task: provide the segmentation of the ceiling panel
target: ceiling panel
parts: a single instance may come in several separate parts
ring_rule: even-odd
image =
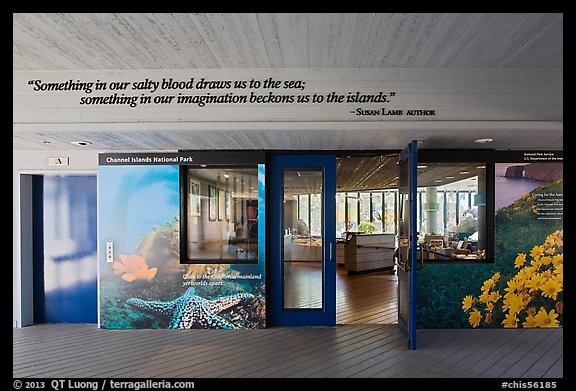
[[[215,13],[14,13],[13,18],[13,71],[76,70],[189,69],[225,68],[367,68],[400,67],[563,67],[563,14],[543,13],[450,13],[446,14],[424,13],[376,13],[372,14],[340,13],[274,13]]]

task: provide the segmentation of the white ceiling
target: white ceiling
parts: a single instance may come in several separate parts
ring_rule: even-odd
[[[563,67],[563,14],[499,13],[495,14],[477,13],[356,14],[352,13],[267,14],[261,13],[188,14],[102,13],[27,13],[13,15],[13,71],[63,70],[199,69],[214,68],[306,68],[465,67]]]
[[[563,15],[546,13],[421,13],[413,14],[295,13],[154,14],[132,13],[13,13],[13,71],[149,70],[172,69],[270,68],[563,68]],[[113,150],[128,149],[334,149],[399,148],[413,138],[426,138],[426,129],[391,129],[388,133],[379,129],[331,128],[329,123],[325,129],[288,131],[289,127],[271,133],[255,128],[214,131],[210,129],[146,130],[117,133],[111,128],[85,132],[71,131],[52,127],[23,132],[14,132],[13,150],[40,150],[69,149],[71,139],[88,139],[94,143],[87,148]],[[474,138],[495,136],[496,143],[481,147],[496,148],[562,148],[562,131],[544,133],[538,127],[512,130],[489,123],[486,128],[459,124],[438,130],[423,148],[479,147],[470,143]],[[42,144],[42,140],[50,140],[51,144]]]

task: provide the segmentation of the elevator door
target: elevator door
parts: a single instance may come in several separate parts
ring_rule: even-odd
[[[33,177],[33,226],[34,318],[34,323],[97,323],[97,215],[96,176],[45,175]]]

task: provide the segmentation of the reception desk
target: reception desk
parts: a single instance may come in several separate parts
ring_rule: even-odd
[[[393,272],[394,266],[395,234],[372,234],[348,233],[344,247],[344,265],[347,271],[352,274],[357,273],[388,270]]]

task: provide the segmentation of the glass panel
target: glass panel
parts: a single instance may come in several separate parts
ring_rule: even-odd
[[[446,194],[446,212],[447,220],[446,225],[448,234],[455,232],[455,228],[457,224],[457,220],[456,215],[457,215],[456,204],[456,200],[457,196],[455,191],[447,191]]]
[[[359,195],[360,209],[360,224],[364,223],[371,222],[371,218],[370,199],[370,193],[360,193]]]
[[[298,201],[299,199],[298,208],[298,215],[299,223],[296,228],[297,228],[299,234],[304,235],[309,235],[309,195],[307,194],[305,195],[298,195]]]
[[[410,237],[411,233],[410,218],[410,201],[409,197],[410,189],[410,161],[407,159],[399,162],[398,220],[398,316],[399,326],[406,331],[408,331],[410,318],[409,314],[410,310],[410,275],[409,271],[410,265]]]
[[[382,204],[382,192],[372,192],[372,216],[376,231],[375,232],[379,233],[383,232]]]
[[[232,263],[253,262],[258,259],[258,193],[257,184],[258,166],[223,166],[212,168],[191,167],[187,169],[187,214],[186,218],[187,230],[187,262],[192,263]]]
[[[346,207],[345,203],[346,201],[344,193],[337,193],[336,196],[336,236],[340,238],[344,238],[345,237],[344,233],[346,232],[346,218],[345,213]]]
[[[427,192],[423,196],[423,217],[424,221],[421,226],[420,239],[424,246],[426,258],[437,260],[455,259],[468,260],[486,260],[486,181],[485,164],[476,162],[467,163],[429,163],[427,172],[419,173],[418,182],[419,190]]]
[[[324,305],[323,300],[323,194],[323,170],[283,169],[283,221],[284,233],[282,265],[283,281],[283,301],[285,309],[322,309]],[[298,208],[295,204],[298,199]]]
[[[435,233],[440,234],[444,234],[444,209],[445,203],[444,192],[442,191],[438,191],[437,194],[437,215],[436,220],[437,218],[437,223],[435,231]]]
[[[310,194],[310,234],[313,236],[321,236],[322,220],[322,198],[321,194]]]
[[[346,193],[347,201],[347,225],[346,230],[349,231],[356,232],[358,228],[358,193]]]
[[[459,198],[458,209],[459,207],[458,216],[459,216],[458,223],[460,223],[465,215],[466,211],[470,209],[469,204],[469,193],[466,191],[462,191],[458,192],[458,200]]]
[[[391,191],[387,191],[383,194],[385,194],[385,200],[384,223],[384,232],[389,233],[395,233],[396,229],[395,225],[396,215],[396,192]]]

